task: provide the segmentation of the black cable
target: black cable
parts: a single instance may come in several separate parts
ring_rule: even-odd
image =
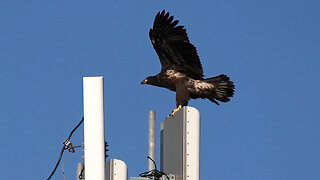
[[[149,158],[154,164],[156,170],[157,168],[155,161],[149,156],[147,156],[148,160]]]
[[[139,174],[140,177],[146,177],[151,178],[149,177],[154,177],[155,180],[159,180],[164,174],[166,176],[168,180],[170,180],[170,179],[167,174],[161,171],[158,171],[157,168],[156,164],[154,160],[148,156],[146,157],[149,159],[154,163],[155,169],[145,172]]]
[[[55,172],[57,168],[58,167],[62,157],[65,149],[67,145],[66,146],[65,142],[60,153],[60,155],[55,167],[50,175],[47,179],[48,180],[50,180],[53,175]],[[80,122],[79,122],[77,126],[73,129],[66,140],[66,141],[63,142],[69,141],[71,137],[77,128],[81,125],[84,120],[84,118],[83,116]]]
[[[79,175],[79,179],[84,179],[84,171],[85,167],[83,165],[83,169],[82,167],[81,171]]]

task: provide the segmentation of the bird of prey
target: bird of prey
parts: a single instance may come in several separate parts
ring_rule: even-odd
[[[207,99],[218,105],[220,104],[216,101],[226,102],[230,100],[229,98],[233,96],[235,86],[228,76],[222,74],[215,77],[204,79],[202,66],[195,46],[190,43],[186,30],[182,25],[177,26],[178,20],[174,21],[174,17],[164,10],[162,12],[158,12],[155,18],[153,26],[148,33],[152,44],[160,60],[161,66],[161,72],[154,76],[150,76],[144,79],[140,84],[147,84],[169,89],[176,92],[176,104],[177,108],[170,114],[173,115],[183,107],[188,105],[188,100],[198,98]]]

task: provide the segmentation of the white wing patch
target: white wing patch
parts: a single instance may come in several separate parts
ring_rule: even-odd
[[[168,70],[167,69],[166,74],[168,77],[169,78],[175,78],[184,77],[183,74],[174,70]]]
[[[210,84],[209,83],[198,80],[196,80],[194,84],[196,92],[202,92],[200,91],[204,92],[202,91],[212,90],[214,87],[214,85]]]

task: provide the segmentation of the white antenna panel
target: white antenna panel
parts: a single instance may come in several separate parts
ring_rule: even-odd
[[[122,161],[117,159],[109,159],[111,160],[106,163],[106,180],[127,180],[128,178],[128,170],[126,165],[125,162]]]
[[[185,106],[180,110],[173,116],[171,116],[161,123],[161,170],[167,174],[171,174],[175,175],[176,180],[200,180],[200,115],[198,110],[194,108],[189,106]]]

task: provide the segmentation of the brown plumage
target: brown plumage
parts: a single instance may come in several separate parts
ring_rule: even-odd
[[[160,73],[154,76],[149,76],[140,83],[166,88],[176,92],[176,106],[187,106],[190,98],[194,99],[199,98],[206,98],[218,105],[220,104],[216,101],[226,102],[230,100],[234,93],[234,85],[230,78],[223,74],[212,78],[204,79],[203,70],[196,48],[190,42],[185,29],[184,26],[177,26],[178,20],[173,21],[173,16],[171,16],[163,10],[156,15],[152,29],[150,29],[149,34],[150,39],[154,48],[157,53],[161,63],[162,68]]]

